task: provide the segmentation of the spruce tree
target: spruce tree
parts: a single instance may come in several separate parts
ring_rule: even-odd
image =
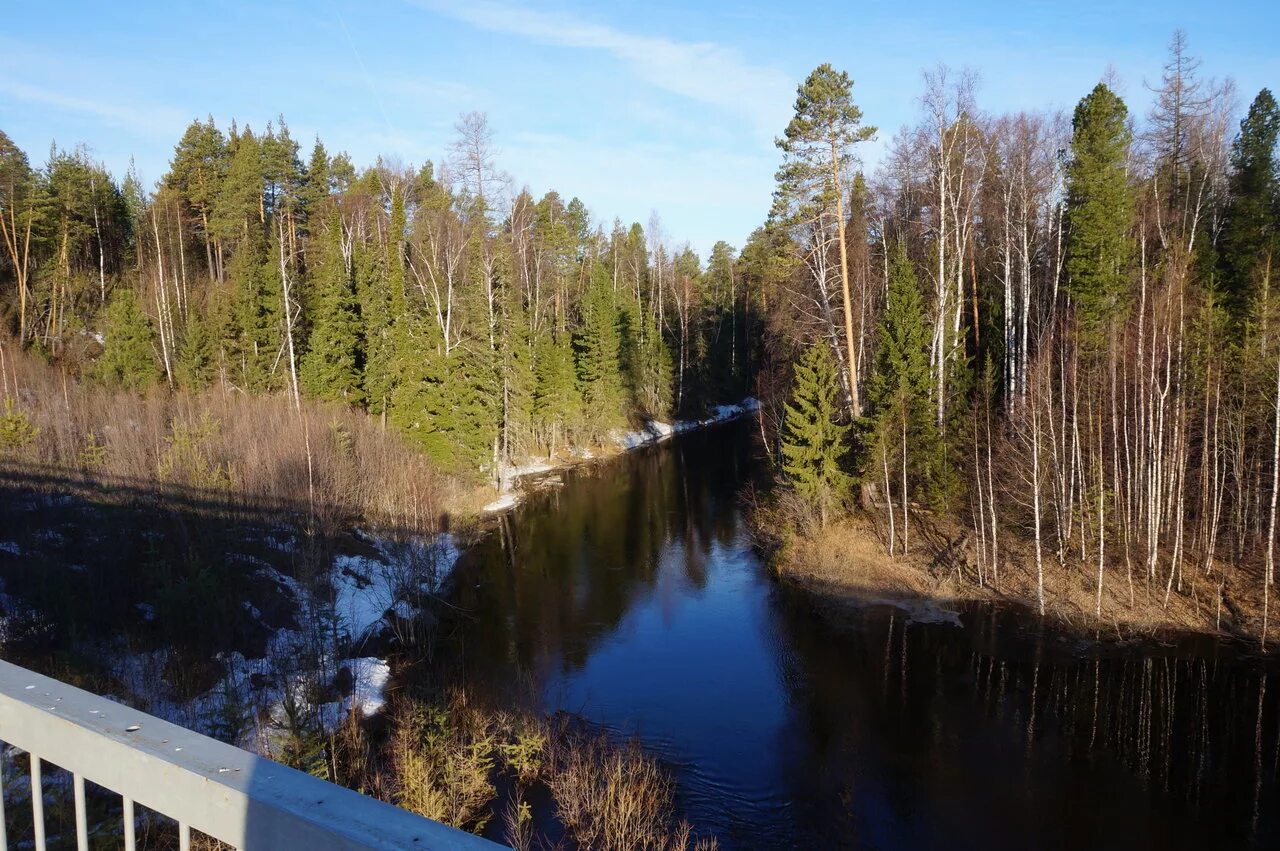
[[[276,246],[268,246],[254,229],[247,241],[237,249],[229,266],[229,275],[232,288],[232,321],[234,340],[232,351],[234,381],[244,389],[257,392],[273,389],[277,384],[279,355],[281,351],[281,305],[279,271],[274,256]]]
[[[820,339],[809,346],[795,366],[790,401],[786,404],[782,435],[783,469],[796,492],[819,512],[823,527],[827,524],[830,510],[846,498],[854,482],[843,466],[848,450],[849,424],[838,422],[842,407],[842,391],[837,367],[826,342]]]
[[[899,243],[892,251],[887,298],[881,321],[878,347],[869,386],[871,450],[863,460],[863,467],[869,472],[889,458],[901,458],[904,478],[910,473],[912,479],[900,482],[904,494],[936,501],[947,485],[947,470],[944,453],[931,403],[933,395],[933,379],[928,357],[930,337],[914,267],[903,246]]]
[[[535,355],[535,383],[533,401],[533,418],[543,436],[549,457],[553,456],[559,444],[576,426],[581,415],[581,397],[577,386],[573,350],[566,334],[545,333],[537,337]]]
[[[365,331],[367,359],[365,369],[365,398],[372,413],[383,414],[399,379],[395,365],[401,354],[398,347],[406,340],[418,335],[401,328],[398,337],[395,326],[406,313],[404,261],[404,240],[406,224],[405,200],[402,187],[392,188],[389,228],[385,249],[377,264],[362,269],[368,275],[361,304],[366,318]]]
[[[313,398],[357,404],[363,401],[360,342],[360,318],[351,273],[342,250],[339,223],[330,217],[313,236],[309,275],[311,329],[300,365],[299,380],[304,391]]]
[[[134,290],[122,286],[113,295],[107,310],[104,337],[105,351],[96,363],[96,376],[106,384],[133,390],[142,390],[153,384],[158,375],[151,323],[141,309]]]
[[[1128,113],[1123,101],[1101,82],[1075,108],[1069,160],[1066,167],[1066,213],[1068,225],[1065,245],[1067,282],[1086,339],[1097,342],[1111,322],[1128,307],[1128,264],[1132,251],[1129,231],[1134,203],[1128,180],[1127,165],[1131,136],[1127,123]]]
[[[492,392],[493,365],[483,348],[478,346],[459,346],[444,354],[438,327],[432,319],[405,313],[396,322],[389,335],[397,356],[392,365],[397,378],[390,395],[389,415],[391,422],[444,468],[465,475],[472,475],[487,468],[492,460],[494,442],[498,435],[498,415]]]
[[[592,268],[582,307],[582,320],[576,342],[579,384],[584,404],[602,428],[616,423],[621,413],[622,391],[620,352],[621,342],[618,325],[618,313],[608,272],[602,264],[596,262]]]
[[[503,305],[498,336],[500,368],[502,424],[502,449],[505,457],[510,458],[529,447],[533,430],[533,402],[535,387],[535,352],[522,295],[518,287],[506,286],[503,292]]]
[[[1225,303],[1239,329],[1251,313],[1259,319],[1268,311],[1261,303],[1263,294],[1267,293],[1280,247],[1280,165],[1277,161],[1277,142],[1280,137],[1280,107],[1269,90],[1263,89],[1254,100],[1240,126],[1240,132],[1231,149],[1230,198],[1225,212],[1221,244]]]
[[[200,313],[193,313],[184,331],[175,366],[175,372],[179,385],[187,389],[203,389],[211,383],[217,372],[217,355],[214,338],[209,321]]]

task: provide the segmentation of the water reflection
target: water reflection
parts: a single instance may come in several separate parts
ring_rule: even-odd
[[[564,488],[538,496],[512,515],[460,565],[455,603],[467,614],[455,622],[448,673],[501,701],[532,689],[544,709],[574,711],[622,735],[635,734],[673,765],[688,818],[730,847],[1203,848],[1269,846],[1280,840],[1274,808],[1280,753],[1280,689],[1267,683],[1274,666],[1210,642],[1187,640],[1172,646],[1095,647],[1041,628],[1033,618],[984,606],[962,612],[961,625],[918,622],[895,608],[868,608],[837,629],[819,620],[805,596],[772,582],[748,545],[736,493],[757,470],[749,424],[696,434],[619,461],[598,472],[569,472]]]

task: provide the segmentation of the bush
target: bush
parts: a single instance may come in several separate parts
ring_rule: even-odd
[[[39,427],[33,424],[28,414],[23,410],[17,408],[15,400],[12,396],[6,396],[4,403],[4,414],[0,416],[0,457],[8,458],[23,455],[34,443],[40,431]]]

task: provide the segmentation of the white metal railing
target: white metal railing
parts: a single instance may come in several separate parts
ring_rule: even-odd
[[[192,829],[246,851],[265,849],[422,849],[426,851],[481,851],[500,847],[493,843],[306,774],[18,666],[0,660],[0,741],[29,753],[35,849],[46,851],[42,766],[46,762],[72,773],[78,851],[89,850],[85,780],[122,796],[123,848],[135,849],[135,802],[178,822],[180,847],[188,851]],[[6,849],[4,801],[0,793],[0,849]]]

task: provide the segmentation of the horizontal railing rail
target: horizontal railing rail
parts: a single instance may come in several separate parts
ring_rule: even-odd
[[[422,849],[426,851],[480,851],[501,847],[483,839],[293,769],[15,665],[0,660],[0,741],[30,754],[34,843],[37,851],[46,851],[43,768],[47,763],[71,773],[78,849],[89,849],[85,782],[91,782],[122,797],[123,848],[136,848],[136,803],[177,821],[181,849],[189,849],[193,829],[244,851],[275,849]],[[2,798],[0,794],[0,849],[8,849]]]

